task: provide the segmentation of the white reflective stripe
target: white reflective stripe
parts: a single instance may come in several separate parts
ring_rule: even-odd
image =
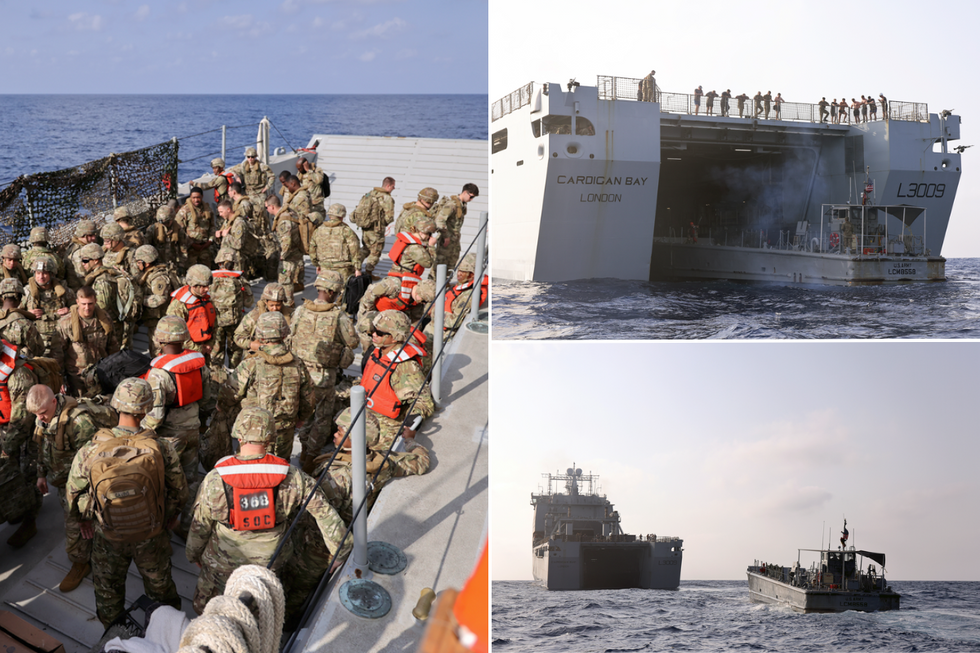
[[[171,371],[174,366],[189,361],[197,359],[203,359],[204,357],[201,353],[190,351],[182,355],[163,365],[160,369]],[[154,364],[161,357],[158,357],[158,359],[154,359]]]
[[[287,475],[289,469],[289,465],[264,463],[260,464],[245,464],[215,467],[221,476],[248,474],[274,474],[283,476]]]
[[[401,352],[398,357],[396,362],[404,362],[408,360],[412,357],[412,353],[409,350],[411,346],[407,346]],[[395,358],[396,351],[390,351],[386,356],[390,360],[394,362]]]
[[[2,353],[11,358],[16,358],[16,349],[12,348],[9,344],[4,341],[0,341],[2,344]]]
[[[161,359],[162,359],[169,355],[163,354],[162,354],[152,359],[151,363],[151,367],[156,367],[156,363]]]

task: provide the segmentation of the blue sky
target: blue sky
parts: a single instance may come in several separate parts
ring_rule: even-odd
[[[487,0],[303,0],[245,1],[187,0],[172,2],[133,0],[19,2],[0,0],[4,40],[0,47],[0,65],[4,93],[474,93],[487,93]]]

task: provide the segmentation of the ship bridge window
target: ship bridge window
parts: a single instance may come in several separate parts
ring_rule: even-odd
[[[507,148],[507,128],[505,128],[492,134],[492,153],[496,153]]]
[[[550,115],[532,122],[532,130],[535,137],[540,137],[542,133],[547,134],[572,135],[572,116]],[[595,131],[594,125],[587,119],[583,117],[576,117],[575,123],[575,135],[584,136],[595,136]]]

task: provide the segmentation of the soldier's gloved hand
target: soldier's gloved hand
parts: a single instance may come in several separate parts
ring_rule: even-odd
[[[94,537],[94,528],[91,521],[80,521],[79,524],[80,531],[83,539],[89,540]]]
[[[47,495],[49,491],[48,484],[45,476],[40,476],[37,480],[37,488],[43,495]]]

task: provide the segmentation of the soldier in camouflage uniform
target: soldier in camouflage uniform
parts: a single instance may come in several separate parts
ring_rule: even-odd
[[[422,217],[432,219],[433,217],[429,210],[439,199],[439,195],[435,188],[427,187],[419,192],[416,202],[406,203],[395,223],[395,234],[403,231],[410,232],[415,231],[415,222]]]
[[[354,223],[362,228],[363,245],[361,250],[361,254],[364,261],[364,269],[367,274],[371,274],[380,260],[385,244],[385,233],[387,226],[394,221],[394,201],[391,194],[395,188],[395,180],[387,176],[383,181],[382,187],[376,187],[367,193],[358,204],[356,211],[358,215]],[[359,215],[362,211],[367,213],[366,217]]]
[[[233,210],[232,203],[226,200],[218,204],[218,212],[223,221],[222,228],[214,234],[220,241],[220,248],[233,251],[236,264],[242,266],[248,262],[247,278],[255,278],[252,262],[256,261],[258,252],[258,244],[249,224],[247,218],[240,216]],[[236,268],[242,270],[243,266]],[[215,263],[220,263],[216,258]]]
[[[445,297],[444,312],[444,327],[447,331],[460,323],[461,318],[469,312],[474,285],[475,267],[475,254],[469,253],[460,261],[458,271],[458,279],[459,283],[448,288]],[[433,302],[436,294],[436,285],[434,280],[427,280],[422,282],[417,286],[413,295],[419,302]],[[485,274],[481,284],[481,306],[485,305],[488,292],[489,279]],[[431,337],[434,325],[434,320],[426,326],[425,333]]]
[[[380,446],[386,449],[390,447],[399,433],[406,441],[412,439],[422,419],[432,415],[435,407],[419,361],[420,353],[411,343],[402,346],[410,337],[411,325],[407,316],[399,311],[387,310],[378,314],[373,321],[374,330],[372,334],[374,349],[365,367],[361,383],[367,393],[370,410],[378,420],[381,430]],[[403,421],[407,425],[402,429]]]
[[[199,352],[209,358],[212,350],[215,330],[217,326],[217,313],[209,294],[209,290],[213,277],[210,269],[199,263],[188,268],[185,285],[171,293],[172,299],[165,314],[180,317],[187,323],[190,338],[185,343],[185,349]]]
[[[325,270],[331,270],[339,273],[344,285],[352,274],[359,276],[362,259],[359,239],[352,229],[343,222],[347,212],[343,204],[332,204],[327,211],[327,220],[314,231],[310,244],[309,255],[317,270],[318,274]]]
[[[160,261],[173,264],[175,270],[180,274],[186,270],[186,263],[182,261],[180,246],[181,238],[179,227],[174,220],[174,213],[166,204],[157,209],[155,222],[147,228],[146,243],[156,249]]]
[[[244,401],[244,405],[256,405],[271,411],[275,417],[276,437],[274,450],[276,455],[288,460],[291,455],[295,429],[301,427],[303,422],[312,416],[315,407],[313,382],[304,364],[290,352],[284,342],[289,333],[289,327],[281,313],[267,312],[259,317],[256,326],[256,338],[262,343],[257,351],[248,353],[235,371],[228,384],[231,389],[232,401]]]
[[[101,388],[94,372],[94,367],[99,360],[119,350],[119,343],[110,317],[97,303],[96,292],[90,287],[84,286],[76,293],[76,304],[70,307],[70,312],[59,320],[57,327],[61,340],[65,345],[65,368],[66,382],[72,395],[78,397],[93,397],[101,393]]]
[[[436,229],[441,234],[435,265],[445,264],[451,269],[456,265],[461,249],[461,230],[465,217],[468,203],[480,194],[476,184],[466,183],[459,195],[454,195],[446,199],[434,210]]]
[[[225,162],[221,157],[212,159],[210,163],[214,177],[209,182],[202,182],[199,184],[202,189],[214,189],[214,194],[215,204],[219,204],[228,199],[228,188],[230,181],[228,177],[231,173],[224,173]]]
[[[209,368],[202,354],[185,350],[183,344],[189,337],[186,323],[177,316],[164,316],[159,321],[152,337],[161,350],[161,354],[154,359],[145,377],[153,392],[153,406],[141,422],[142,427],[156,431],[158,437],[170,442],[179,458],[188,487],[188,499],[182,510],[180,524],[174,531],[186,540],[198,487],[199,439],[201,428],[213,408]],[[196,392],[201,396],[195,400]]]
[[[75,589],[90,571],[91,540],[82,538],[79,524],[70,514],[65,487],[74,457],[78,450],[92,439],[99,426],[84,405],[73,398],[60,394],[55,395],[47,385],[37,384],[31,388],[26,397],[26,409],[37,417],[33,436],[40,447],[37,487],[44,495],[49,492],[49,484],[56,488],[64,513],[67,554],[72,566],[60,585],[60,591],[67,592]]]
[[[78,254],[81,258],[84,274],[83,285],[91,287],[95,291],[97,304],[102,309],[112,322],[116,341],[122,349],[131,348],[132,326],[125,321],[119,313],[118,292],[113,270],[103,265],[104,250],[94,243],[83,247]]]
[[[261,343],[255,338],[255,327],[258,319],[264,312],[279,312],[283,314],[288,324],[291,320],[295,307],[284,304],[287,298],[284,288],[279,283],[269,283],[264,288],[260,299],[255,308],[244,316],[234,332],[234,341],[237,347],[245,352],[258,350]]]
[[[201,567],[194,599],[194,609],[200,615],[210,599],[222,593],[228,578],[234,569],[249,564],[268,566],[285,533],[308,495],[314,493],[306,509],[315,521],[327,550],[341,559],[350,552],[350,540],[342,541],[347,526],[325,500],[314,480],[284,460],[268,454],[268,435],[274,430],[274,418],[269,411],[256,407],[245,407],[234,423],[233,436],[241,442],[239,455],[221,460],[202,482],[186,549],[187,559]],[[292,542],[286,542],[271,568],[278,573],[292,554]],[[261,494],[262,502],[242,496],[233,509],[227,497],[238,497],[239,493]],[[267,483],[245,490],[259,473],[264,473]],[[264,472],[251,472],[253,464],[262,464]],[[256,529],[252,520],[259,520],[262,526]],[[242,501],[249,505],[249,509],[241,508]]]
[[[289,190],[288,202],[284,200],[283,204],[299,217],[304,219],[313,209],[309,193],[302,187],[298,178],[294,175],[289,175],[283,185]]]
[[[328,270],[317,276],[315,283],[318,295],[314,301],[307,300],[296,310],[291,322],[291,350],[305,365],[315,387],[314,401],[316,406],[315,416],[306,423],[299,433],[302,450],[299,463],[304,472],[311,473],[313,469],[313,460],[321,451],[331,430],[331,424],[334,412],[335,386],[341,369],[351,364],[354,358],[353,351],[359,344],[354,328],[348,315],[337,302],[338,296],[344,287],[339,274]]]
[[[212,240],[215,230],[215,217],[209,205],[203,201],[203,192],[198,186],[191,189],[189,198],[183,207],[178,211],[175,220],[179,226],[182,239],[180,246],[182,260],[188,268],[196,264],[201,264],[210,269],[213,264],[211,249]]]
[[[308,596],[317,586],[330,561],[329,552],[311,521],[303,517],[294,533],[295,551],[287,564],[283,575],[288,581],[286,597],[286,623],[294,622],[300,617],[299,611]],[[377,451],[380,434],[378,421],[366,412],[367,473],[370,480],[379,469],[381,470],[368,496],[366,510],[370,510],[384,485],[393,477],[425,473],[429,467],[429,453],[423,446],[412,442],[407,453],[392,453],[384,464],[384,451]],[[331,505],[348,525],[353,518],[350,439],[344,440],[351,423],[350,408],[337,415],[337,429],[333,440],[338,447],[344,446],[320,484],[320,488]],[[325,454],[318,458],[316,476],[320,475],[332,455]]]
[[[145,242],[143,235],[132,223],[132,217],[127,207],[120,207],[114,210],[114,220],[123,230],[123,239],[124,245],[132,250],[136,249],[146,243]]]
[[[58,254],[48,246],[48,231],[44,226],[31,228],[30,237],[30,242],[32,246],[27,252],[22,254],[22,266],[29,272],[33,271],[33,262],[39,256],[45,256],[51,259],[55,264],[55,268],[53,272],[54,277],[62,281],[66,280],[66,272],[64,262]]]
[[[103,266],[119,270],[137,278],[139,272],[135,265],[133,257],[135,248],[128,246],[123,228],[118,223],[108,223],[101,229],[101,236],[104,242],[103,248],[105,253],[103,257]]]
[[[13,244],[6,244],[0,251],[0,259],[2,259],[2,268],[3,279],[12,278],[17,279],[23,285],[27,285],[29,277],[21,264],[22,255],[20,246]]]
[[[255,233],[260,236],[268,233],[267,220],[264,209],[264,203],[270,192],[274,188],[275,177],[268,165],[258,160],[258,155],[255,148],[249,147],[246,151],[246,159],[241,163],[228,170],[241,180],[245,194],[254,208]]]
[[[64,361],[64,353],[63,344],[57,330],[58,320],[70,312],[70,306],[75,303],[75,294],[63,284],[54,278],[55,263],[51,257],[44,255],[33,258],[33,273],[23,300],[23,308],[35,317],[35,325],[44,343],[44,350],[40,355],[53,358],[61,365]]]
[[[124,611],[126,578],[131,563],[135,563],[143,579],[144,592],[151,599],[180,609],[180,600],[171,573],[172,549],[168,530],[177,524],[181,508],[187,500],[187,487],[178,456],[168,441],[157,438],[155,432],[141,429],[140,422],[153,405],[153,394],[149,384],[143,379],[130,378],[122,381],[116,389],[110,404],[119,414],[119,425],[111,429],[101,429],[91,441],[79,450],[73,461],[66,486],[69,507],[72,517],[80,522],[82,536],[93,541],[91,558],[97,615],[101,623],[107,627]],[[139,542],[120,541],[111,527],[103,523],[92,484],[92,473],[101,438],[131,438],[138,435],[153,440],[163,456],[164,468],[159,470],[165,490],[164,517],[157,532]]]
[[[273,231],[279,239],[280,249],[280,260],[279,283],[284,287],[288,299],[286,303],[290,306],[294,304],[294,293],[302,290],[304,269],[303,256],[299,231],[299,218],[289,208],[282,208],[278,197],[273,196],[267,199],[265,205],[267,210],[275,219]]]
[[[45,343],[35,324],[35,316],[27,311],[18,307],[23,299],[23,287],[17,279],[8,278],[0,281],[0,298],[2,298],[2,308],[0,308],[0,337],[18,348],[18,352],[28,357],[41,356],[45,349]]]
[[[75,292],[84,285],[83,280],[85,275],[79,253],[80,249],[86,245],[96,242],[98,233],[95,223],[90,220],[80,220],[75,226],[74,236],[63,254],[66,265],[66,278],[69,287]]]
[[[212,283],[210,289],[210,294],[217,313],[217,324],[213,342],[212,359],[215,364],[223,365],[227,353],[230,367],[236,367],[240,362],[244,352],[235,344],[234,335],[243,317],[245,309],[253,306],[255,302],[250,286],[242,279],[242,272],[236,270],[238,259],[233,250],[222,247],[214,259],[220,268],[212,272]]]
[[[296,163],[297,172],[296,174],[300,181],[303,189],[307,191],[309,195],[312,209],[314,211],[322,211],[324,204],[324,198],[322,187],[322,183],[326,173],[318,167],[314,167],[306,158],[299,158]]]
[[[137,249],[134,255],[134,260],[139,272],[136,278],[142,289],[143,301],[143,307],[140,320],[140,325],[145,326],[150,337],[150,354],[156,356],[160,349],[152,337],[159,319],[164,316],[171,299],[171,294],[179,285],[176,278],[176,274],[171,265],[160,261],[157,249],[151,245],[143,245]]]
[[[30,441],[34,426],[34,416],[26,410],[26,395],[37,382],[37,378],[17,352],[5,346],[1,356],[3,364],[0,368],[0,412],[9,416],[9,421],[0,427],[0,486],[3,490],[0,494],[0,517],[5,521],[23,520],[17,531],[7,540],[7,544],[19,549],[37,533],[36,518],[41,506],[41,494],[36,485],[37,459],[36,445]]]
[[[388,305],[384,302],[379,303],[379,310],[391,309],[408,311],[410,319],[414,321],[421,317],[423,307],[412,302],[412,291],[419,282],[425,269],[433,267],[435,260],[435,247],[437,240],[433,234],[435,227],[434,221],[424,216],[415,221],[413,232],[399,232],[396,236],[396,241],[388,255],[393,262],[388,276],[397,278],[400,282],[399,301],[392,305]]]

